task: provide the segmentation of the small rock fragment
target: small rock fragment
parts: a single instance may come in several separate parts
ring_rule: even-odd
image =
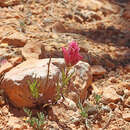
[[[130,19],[130,10],[126,10],[123,14],[123,17],[126,19]]]
[[[130,72],[130,64],[127,64],[125,67],[126,71],[129,72]]]
[[[17,47],[22,47],[26,44],[27,40],[28,39],[24,36],[25,35],[19,32],[13,31],[15,32],[11,32],[13,33],[8,36],[5,36],[3,37],[1,42],[4,43],[8,43],[8,45],[11,45]]]
[[[22,49],[22,54],[26,60],[29,59],[36,58],[34,59],[39,59],[39,56],[42,54],[40,53],[44,53],[46,52],[41,52],[41,45],[36,42],[29,41]]]
[[[112,86],[108,86],[108,87],[103,88],[103,96],[104,100],[103,98],[103,103],[107,104],[108,103],[112,102],[115,103],[120,100],[120,96],[116,93],[116,91]]]
[[[0,0],[0,6],[3,7],[11,6],[16,5],[20,3],[20,0]]]
[[[52,28],[52,32],[57,33],[65,33],[66,31],[65,27],[64,26],[61,22],[57,22]]]
[[[3,74],[1,73],[6,72],[12,68],[13,66],[10,62],[6,61],[4,64],[0,65],[0,74]]]
[[[70,99],[69,98],[65,98],[64,102],[63,102],[69,109],[76,110],[77,108],[76,103]]]
[[[130,106],[130,97],[128,97],[125,102],[124,104],[127,106]]]
[[[9,63],[10,61],[12,65],[13,63],[13,67],[14,66],[22,62],[22,60],[23,60],[21,56],[17,56],[19,57],[16,57],[9,59]]]
[[[130,113],[124,113],[122,116],[124,120],[129,121],[130,121]]]
[[[98,65],[93,65],[91,68],[92,74],[95,75],[102,75],[106,73],[106,71],[102,66]]]

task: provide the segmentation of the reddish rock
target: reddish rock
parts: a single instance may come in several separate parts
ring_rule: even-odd
[[[7,36],[5,36],[3,37],[1,42],[4,43],[8,43],[8,45],[11,45],[17,47],[22,47],[26,44],[27,40],[28,39],[24,36],[25,35],[19,32],[15,32],[17,31],[13,32],[9,35]]]
[[[0,6],[5,7],[19,4],[20,2],[20,0],[0,0]]]
[[[130,72],[130,64],[127,64],[125,67],[126,71],[129,72]]]
[[[127,10],[123,13],[123,17],[126,19],[130,19],[130,9],[128,10]]]
[[[26,61],[15,67],[11,70],[5,74],[4,79],[1,85],[1,88],[3,88],[6,94],[9,98],[12,103],[13,104],[18,107],[32,107],[37,105],[35,104],[45,104],[49,102],[53,102],[55,101],[56,91],[56,85],[58,80],[61,75],[61,66],[62,68],[65,64],[64,63],[64,59],[58,58],[52,58],[50,66],[50,69],[48,81],[48,85],[46,85],[46,82],[48,70],[48,63],[49,59],[38,60],[34,59]],[[75,93],[75,98],[71,99],[77,103],[79,96],[82,102],[86,97],[87,95],[87,90],[90,85],[92,81],[92,77],[90,69],[90,67],[87,63],[83,62],[79,62],[74,66],[75,70],[75,72],[70,82],[70,86],[68,88],[68,96],[71,92]],[[29,88],[28,81],[32,79],[34,79],[34,77],[38,80],[40,84],[39,89],[39,99],[37,100],[33,98]],[[71,68],[70,73],[74,72]]]
[[[0,106],[5,104],[5,100],[4,100],[3,96],[0,96]]]
[[[120,96],[117,94],[115,89],[113,87],[115,86],[110,86],[103,88],[103,102],[107,104],[107,103],[111,103],[111,102],[115,103],[120,100]]]
[[[12,66],[14,66],[22,62],[23,60],[24,59],[20,56],[16,57],[14,57],[9,59],[8,61],[12,64],[14,65]]]
[[[63,23],[59,22],[57,22],[57,23],[53,25],[52,30],[52,32],[57,33],[65,33],[66,31],[65,27],[64,27]]]
[[[102,75],[106,73],[106,71],[102,66],[98,65],[93,65],[91,68],[92,74],[95,75]]]
[[[117,105],[113,103],[109,103],[111,104],[108,104],[111,109],[113,110],[118,107],[117,106]]]

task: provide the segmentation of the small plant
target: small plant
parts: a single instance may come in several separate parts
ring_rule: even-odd
[[[36,99],[40,98],[39,97],[39,89],[40,83],[35,79],[31,82],[32,81],[28,81],[30,92],[31,90],[32,96]]]
[[[89,106],[87,104],[84,108],[82,104],[82,103],[79,102],[78,106],[81,112],[80,113],[81,117],[85,119],[88,117],[88,110]]]
[[[89,110],[90,107],[92,107],[88,104],[84,106],[83,106],[81,102],[79,100],[78,107],[80,109],[81,121],[85,124],[86,128],[87,130],[87,128],[91,129],[91,122],[88,118],[89,114],[88,116]]]
[[[78,107],[80,110],[81,120],[85,125],[88,130],[88,128],[91,129],[92,128],[91,124],[93,124],[93,121],[97,119],[100,114],[101,114],[102,110],[101,107],[102,109],[102,105],[100,103],[101,96],[95,93],[93,95],[94,100],[94,104],[91,103],[91,105],[88,101],[86,105],[84,105],[80,102],[78,103]],[[94,116],[89,116],[92,115]]]
[[[101,95],[99,95],[95,93],[94,92],[94,97],[96,104],[99,104],[100,98],[101,100]]]
[[[71,42],[69,45],[69,47],[67,51],[64,47],[62,49],[64,57],[65,63],[66,65],[64,69],[62,69],[62,76],[61,81],[59,78],[59,81],[57,83],[57,92],[56,103],[62,96],[64,99],[64,93],[65,93],[67,89],[67,84],[68,86],[69,82],[71,79],[74,73],[73,71],[70,75],[69,73],[70,69],[77,63],[82,59],[82,55],[81,57],[79,53],[80,48],[79,48],[77,43],[75,42]]]
[[[42,128],[41,128],[45,123],[45,117],[43,112],[41,112],[37,113],[37,117],[32,117],[32,111],[30,109],[24,108],[24,112],[26,113],[29,118],[29,119],[26,120],[27,124],[28,122],[30,126],[31,126],[36,130],[42,130]]]
[[[58,101],[62,96],[64,99],[64,94],[66,93],[67,87],[66,87],[69,83],[70,80],[74,73],[74,72],[69,75],[68,74],[68,73],[63,70],[62,73],[62,77],[61,82],[60,84],[58,80],[57,85],[57,96],[56,101]],[[68,71],[69,71],[69,70],[68,69]]]

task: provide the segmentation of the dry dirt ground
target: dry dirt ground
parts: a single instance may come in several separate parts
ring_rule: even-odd
[[[43,109],[39,108],[32,109],[33,113],[37,111],[43,111],[46,116],[46,123],[42,129],[49,130],[81,130],[90,129],[97,130],[101,129],[112,130],[130,130],[130,47],[130,3],[126,0],[77,0],[26,0],[9,0],[9,4],[1,0],[0,1],[0,63],[4,57],[13,64],[12,66],[3,68],[0,66],[0,74],[2,78],[3,69],[6,71],[25,60],[32,58],[38,58],[40,59],[50,57],[63,57],[61,47],[67,46],[67,43],[73,40],[77,41],[81,49],[79,53],[84,57],[83,61],[88,62],[91,66],[96,65],[102,66],[107,71],[102,73],[102,69],[97,67],[96,69],[100,72],[93,75],[93,81],[88,93],[87,100],[92,103],[95,102],[92,95],[93,91],[106,99],[101,98],[101,103],[105,107],[111,108],[111,110],[107,110],[100,113],[95,117],[93,113],[89,115],[88,120],[90,117],[91,124],[89,129],[82,120],[76,122],[68,121],[59,122],[55,119],[49,119],[48,113],[50,108],[48,107]],[[29,130],[34,129],[25,122],[25,114],[23,110],[13,107],[5,96],[4,100],[1,91],[0,100],[0,130],[22,130],[27,129]],[[57,108],[62,113],[67,113],[63,109]]]

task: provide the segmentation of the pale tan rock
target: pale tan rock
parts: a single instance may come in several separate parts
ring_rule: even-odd
[[[124,93],[126,96],[130,96],[130,90],[126,89],[125,88]]]
[[[120,86],[121,86],[129,90],[130,90],[130,83],[128,82],[124,82],[126,81],[122,82],[121,81]]]
[[[93,1],[93,0],[84,1],[86,0],[79,0],[79,4],[80,2],[79,6],[85,8],[86,8],[86,6],[91,8],[91,10],[97,11],[100,7],[101,9],[101,3],[97,0]]]
[[[16,19],[24,18],[23,17],[22,13],[18,12],[15,10],[11,11],[3,9],[0,9],[1,14],[0,17],[0,18],[4,19],[4,23],[9,24],[10,23],[11,24],[12,23],[18,25],[19,23],[20,22]]]
[[[5,48],[0,48],[0,57],[1,57],[5,54],[7,54],[7,50],[9,49]]]
[[[65,104],[65,105],[68,109],[75,110],[76,112],[77,108],[76,103],[72,100],[68,98],[65,98],[63,104]]]
[[[55,122],[57,121],[49,120],[47,121],[47,125],[44,126],[44,128],[45,130],[49,130],[53,128],[53,129],[57,130],[61,130],[60,126],[57,126],[59,125]]]
[[[124,103],[126,106],[130,106],[130,97],[128,97]]]
[[[92,74],[95,75],[103,75],[107,72],[106,71],[101,65],[93,65],[91,68]]]
[[[57,82],[61,75],[61,69],[64,65],[65,67],[64,60],[65,59],[59,58],[52,58],[50,66],[50,69],[48,81],[48,85],[46,85],[47,76],[48,70],[48,65],[49,59],[38,60],[34,59],[28,60],[15,67],[11,70],[5,74],[4,79],[1,85],[1,88],[3,88],[6,94],[9,98],[12,103],[13,104],[18,107],[32,107],[37,105],[35,104],[44,104],[52,102],[56,101],[55,100],[55,99],[57,88],[56,86]],[[76,96],[74,100],[72,99],[73,101],[77,103],[80,97],[81,102],[82,101],[86,98],[87,94],[87,90],[90,85],[92,81],[92,75],[90,69],[90,67],[87,63],[79,61],[74,67],[75,69],[75,73],[70,81],[70,85],[68,88],[68,94],[72,92],[75,93]],[[34,77],[38,80],[40,84],[39,89],[39,98],[40,99],[36,100],[32,98],[32,94],[30,91],[28,81],[32,79],[34,79]],[[74,72],[71,68],[70,73]],[[71,99],[69,96],[67,97]]]
[[[115,84],[116,87],[115,88],[117,94],[123,96],[124,94],[124,88],[119,84],[121,83],[117,84],[118,85]]]
[[[130,112],[128,113],[126,113],[122,114],[123,119],[127,121],[130,121]]]
[[[108,1],[104,0],[79,0],[79,6],[83,8],[87,8],[91,10],[96,11],[103,9],[104,10],[108,12],[106,13],[112,13],[110,12],[115,13],[119,12],[120,8],[119,6],[112,4],[111,5]]]
[[[20,0],[0,0],[0,6],[5,7],[13,5],[16,5],[20,3]]]
[[[80,115],[80,111],[76,110],[78,111],[69,110],[71,109],[66,109],[65,105],[61,104],[55,104],[57,105],[53,105],[51,109],[49,109],[48,114],[49,119],[54,121],[58,121],[57,120],[63,124],[65,123],[66,124],[66,128],[73,129],[71,130],[76,130],[77,128],[77,126],[76,128],[78,122],[80,122],[80,118],[79,120]],[[85,128],[85,126],[79,125],[78,124],[78,130],[84,130]]]
[[[113,87],[115,86],[111,85],[113,86],[110,86],[103,88],[103,102],[107,104],[108,103],[112,102],[115,103],[120,100],[120,96],[117,94],[115,89]]]
[[[42,51],[45,51],[41,49],[42,45],[41,47],[41,44],[40,44],[35,41],[31,42],[33,41],[30,41],[21,49],[23,57],[27,60],[29,59],[36,58],[34,59],[39,59],[40,55],[43,55],[42,53],[46,53]],[[41,57],[43,58],[44,56]]]
[[[12,128],[15,129],[20,129],[21,127],[21,120],[17,117],[13,117],[13,116],[9,118],[8,121],[7,125]],[[22,121],[22,123],[23,123],[23,122]]]
[[[6,60],[6,62],[0,65],[0,75],[4,72],[6,72],[10,70],[13,66],[11,63]]]

